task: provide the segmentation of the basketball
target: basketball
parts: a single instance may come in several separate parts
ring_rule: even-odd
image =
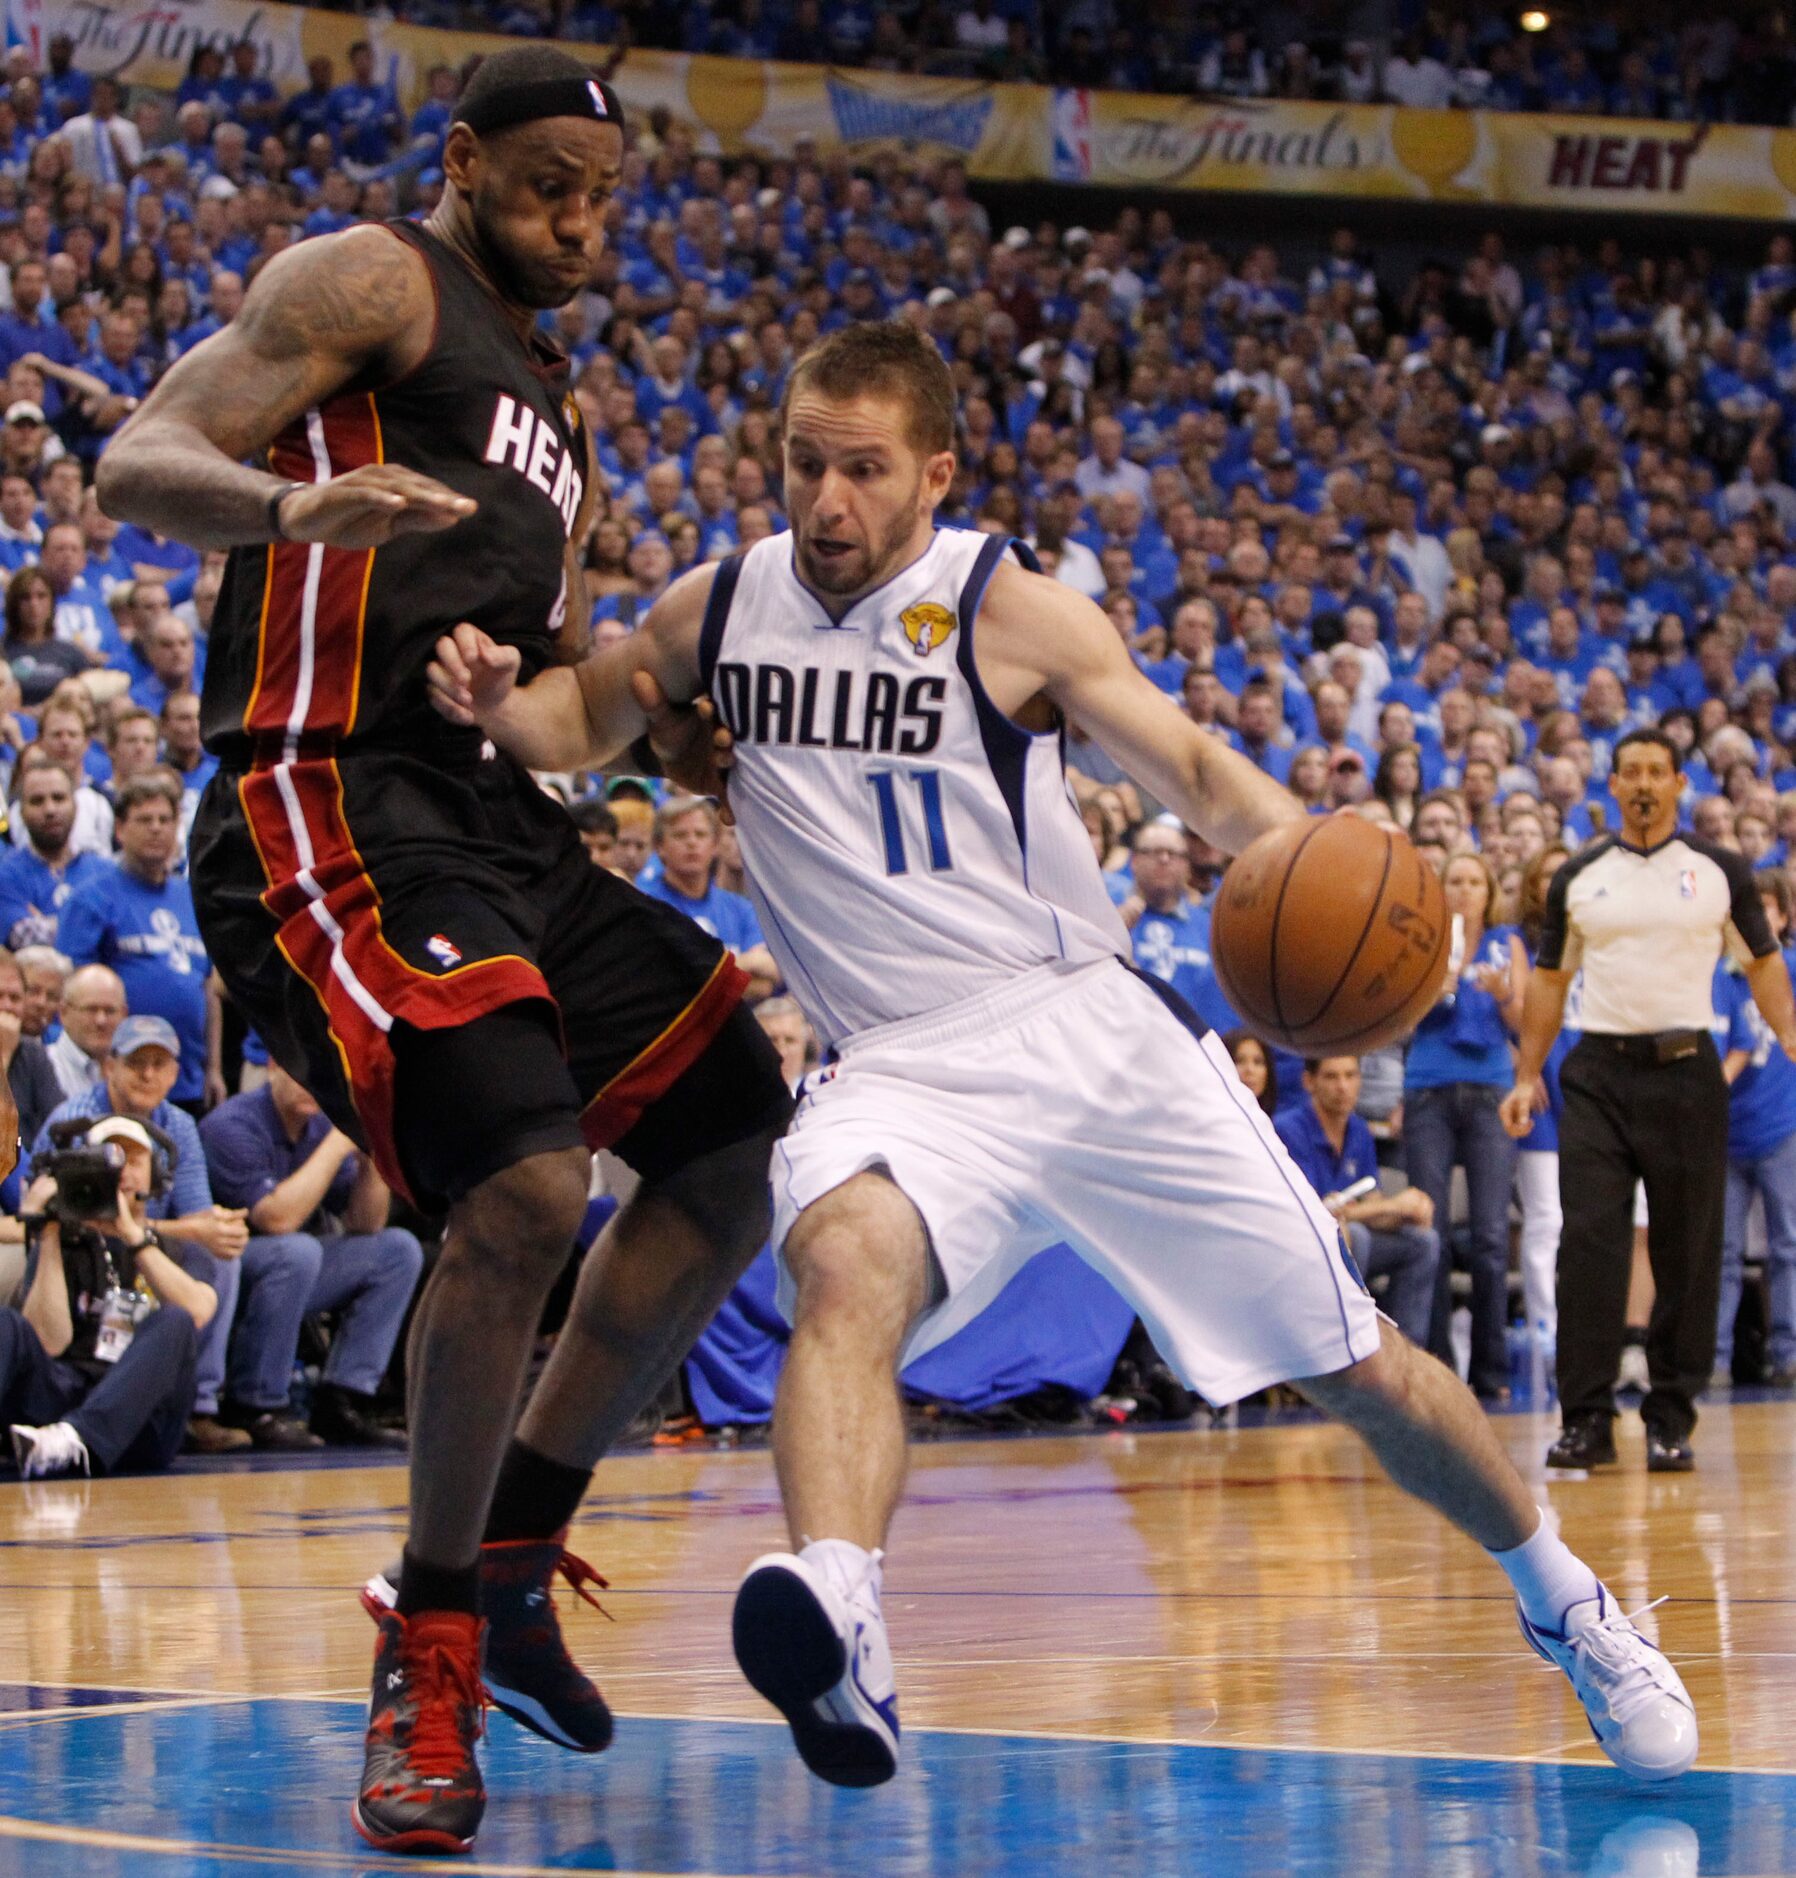
[[[1438,997],[1449,959],[1449,924],[1441,882],[1403,833],[1352,814],[1336,814],[1280,827],[1260,837],[1229,865],[1217,894],[1212,926],[1213,965],[1222,992],[1246,1025],[1260,1036],[1302,1054],[1367,1053],[1407,1035]]]

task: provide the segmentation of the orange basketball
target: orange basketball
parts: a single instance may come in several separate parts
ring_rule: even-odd
[[[1440,995],[1448,960],[1450,929],[1441,882],[1403,833],[1355,815],[1330,815],[1280,827],[1260,837],[1230,864],[1218,891],[1212,921],[1212,957],[1219,986],[1233,1008],[1256,1034],[1302,1054],[1366,1053],[1406,1036]]]

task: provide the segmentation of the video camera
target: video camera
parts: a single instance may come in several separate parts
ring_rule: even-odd
[[[106,1222],[116,1218],[125,1153],[116,1140],[82,1145],[91,1131],[109,1116],[68,1119],[50,1126],[50,1146],[34,1157],[29,1171],[32,1181],[46,1174],[55,1180],[55,1190],[47,1202],[44,1216],[67,1228]],[[151,1122],[132,1120],[153,1142],[151,1198],[158,1197],[168,1190],[180,1153],[171,1136]]]

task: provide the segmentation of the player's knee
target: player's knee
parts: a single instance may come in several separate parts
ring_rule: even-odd
[[[534,1155],[495,1174],[471,1191],[455,1210],[444,1258],[453,1258],[459,1246],[478,1266],[488,1286],[545,1289],[563,1268],[584,1215],[590,1179],[590,1157],[582,1147]]]
[[[1300,1380],[1294,1386],[1314,1406],[1348,1425],[1361,1428],[1380,1423],[1408,1419],[1414,1395],[1414,1364],[1426,1360],[1393,1324],[1380,1318],[1381,1347],[1373,1355],[1333,1372]]]
[[[816,1203],[801,1216],[787,1240],[785,1258],[797,1289],[799,1322],[854,1322],[897,1340],[926,1304],[928,1291],[928,1239],[913,1206],[893,1184],[876,1175],[863,1175]]]

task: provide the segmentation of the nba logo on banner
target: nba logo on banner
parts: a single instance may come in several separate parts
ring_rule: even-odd
[[[1697,892],[1697,879],[1694,870],[1685,869],[1680,873],[1680,895],[1686,899],[1695,899]]]
[[[24,48],[33,67],[42,66],[45,57],[43,0],[6,0],[6,26],[5,41],[7,49]]]
[[[1089,182],[1092,171],[1091,125],[1092,119],[1090,93],[1083,89],[1058,89],[1053,93],[1052,110],[1053,141],[1052,162],[1054,180],[1065,182]]]

